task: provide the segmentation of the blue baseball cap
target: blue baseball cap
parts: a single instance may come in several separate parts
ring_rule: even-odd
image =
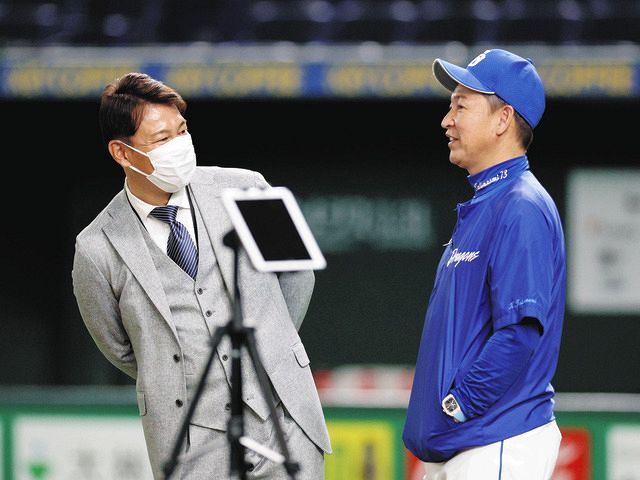
[[[459,83],[472,90],[485,94],[495,94],[515,109],[533,129],[539,122],[545,109],[545,101],[544,86],[530,58],[523,58],[508,51],[500,49],[490,49],[477,56],[464,68],[455,65],[438,58],[433,61],[433,71],[435,78],[446,88],[452,92]]]

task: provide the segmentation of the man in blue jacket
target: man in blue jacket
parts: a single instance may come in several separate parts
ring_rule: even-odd
[[[545,108],[544,86],[532,62],[506,50],[492,49],[479,54],[465,69],[437,58],[433,65],[434,77],[452,93],[450,107],[441,124],[448,140],[450,162],[466,170],[475,195],[457,206],[457,222],[439,264],[426,315],[403,434],[404,445],[425,464],[425,480],[546,480],[552,477],[562,435],[555,421],[552,379],[556,369],[564,315],[566,280],[566,261],[563,228],[553,199],[530,171],[527,152]]]

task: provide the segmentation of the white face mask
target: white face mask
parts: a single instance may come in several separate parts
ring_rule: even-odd
[[[148,180],[159,188],[168,193],[174,193],[184,187],[189,183],[196,168],[196,157],[190,134],[184,134],[176,137],[162,145],[146,153],[139,150],[125,143],[129,148],[149,158],[154,170],[150,175],[131,165],[128,167],[145,176]]]

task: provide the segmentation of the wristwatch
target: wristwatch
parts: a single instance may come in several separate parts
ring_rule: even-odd
[[[442,401],[442,406],[443,412],[454,419],[458,423],[462,423],[466,421],[466,417],[462,411],[456,399],[452,394],[448,394]]]

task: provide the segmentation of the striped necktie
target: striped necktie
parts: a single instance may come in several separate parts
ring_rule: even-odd
[[[169,224],[170,232],[167,244],[167,255],[188,274],[195,279],[198,266],[198,252],[194,244],[188,231],[184,225],[176,220],[178,206],[174,205],[169,205],[161,207],[156,207],[151,211],[151,215],[160,220]]]

